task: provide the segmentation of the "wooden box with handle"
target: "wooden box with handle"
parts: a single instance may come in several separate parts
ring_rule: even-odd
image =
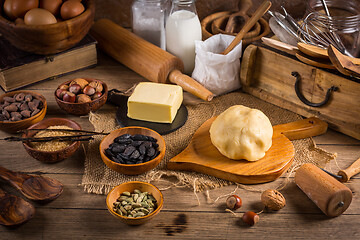
[[[315,116],[327,122],[331,128],[360,140],[360,80],[356,78],[346,76],[341,74],[334,70],[328,70],[311,66],[301,62],[293,56],[262,44],[257,44],[248,46],[243,53],[241,65],[240,77],[243,91],[247,92],[261,99],[304,116],[308,117]]]

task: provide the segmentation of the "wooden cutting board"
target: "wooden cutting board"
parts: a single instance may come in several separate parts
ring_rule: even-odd
[[[274,132],[272,141],[272,145],[263,158],[255,162],[251,162],[244,160],[233,160],[226,157],[219,152],[215,146],[211,143],[209,131],[211,125],[216,117],[213,117],[205,122],[195,133],[186,149],[170,160],[166,167],[171,170],[183,170],[194,171],[214,176],[223,179],[239,183],[250,184],[262,183],[272,181],[281,176],[290,166],[293,160],[295,152],[293,144],[290,140],[300,139],[325,133],[327,129],[327,123],[324,122],[317,118],[309,118],[287,124],[277,125],[273,127]]]

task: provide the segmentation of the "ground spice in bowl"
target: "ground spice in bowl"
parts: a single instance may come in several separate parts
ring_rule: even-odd
[[[34,148],[35,150],[52,152],[61,150],[69,146],[73,143],[72,141],[68,141],[52,140],[53,141],[41,142],[33,142],[29,143],[30,147]],[[64,131],[58,130],[60,131],[40,131],[35,134],[34,137],[38,138],[47,137],[68,136],[75,135],[75,133],[73,132]],[[74,129],[64,125],[60,125],[56,126],[51,126],[46,129],[66,129],[70,130]]]

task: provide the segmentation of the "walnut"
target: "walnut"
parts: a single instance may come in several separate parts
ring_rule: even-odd
[[[89,86],[93,87],[94,89],[95,87],[96,92],[102,92],[103,90],[103,84],[102,86],[101,82],[97,81],[93,81],[89,83]]]
[[[74,84],[77,84],[81,86],[81,90],[82,89],[86,88],[84,87],[87,86],[89,82],[86,80],[82,78],[77,78],[73,80],[69,85],[70,86]]]
[[[265,206],[266,207],[273,210],[279,210],[283,208],[286,204],[286,201],[284,197],[279,191],[271,189],[267,189],[269,190],[264,191],[261,196],[261,201]]]

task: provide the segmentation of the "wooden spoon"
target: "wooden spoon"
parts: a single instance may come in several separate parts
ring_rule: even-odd
[[[249,19],[241,30],[237,35],[235,38],[225,50],[222,54],[226,55],[227,54],[242,40],[244,36],[264,14],[268,11],[271,6],[271,2],[269,1],[264,1],[260,6],[255,12],[250,19]]]
[[[239,1],[239,11],[230,15],[227,23],[224,31],[230,33],[239,32],[249,18],[249,17],[247,14],[248,11],[252,6],[253,5],[252,0],[241,0],[243,1]]]
[[[333,46],[331,44],[328,49],[328,54],[331,61],[338,71],[344,74],[344,75],[360,77],[360,66],[356,65],[349,60],[349,59]]]
[[[33,205],[21,198],[11,194],[7,193],[1,189],[0,190],[0,224],[2,225],[9,226],[18,225],[23,223],[29,220],[33,217],[35,213],[35,209]]]
[[[1,178],[10,183],[22,193],[26,197],[31,200],[36,201],[50,201],[55,199],[60,196],[63,190],[63,185],[59,181],[47,177],[32,175],[16,172],[11,171],[0,166],[0,178]]]
[[[310,44],[302,43],[298,43],[297,45],[300,51],[312,57],[318,58],[329,59],[329,55],[327,49],[324,49]],[[344,57],[351,61],[353,63],[357,65],[360,65],[360,58],[355,58],[344,55]]]

